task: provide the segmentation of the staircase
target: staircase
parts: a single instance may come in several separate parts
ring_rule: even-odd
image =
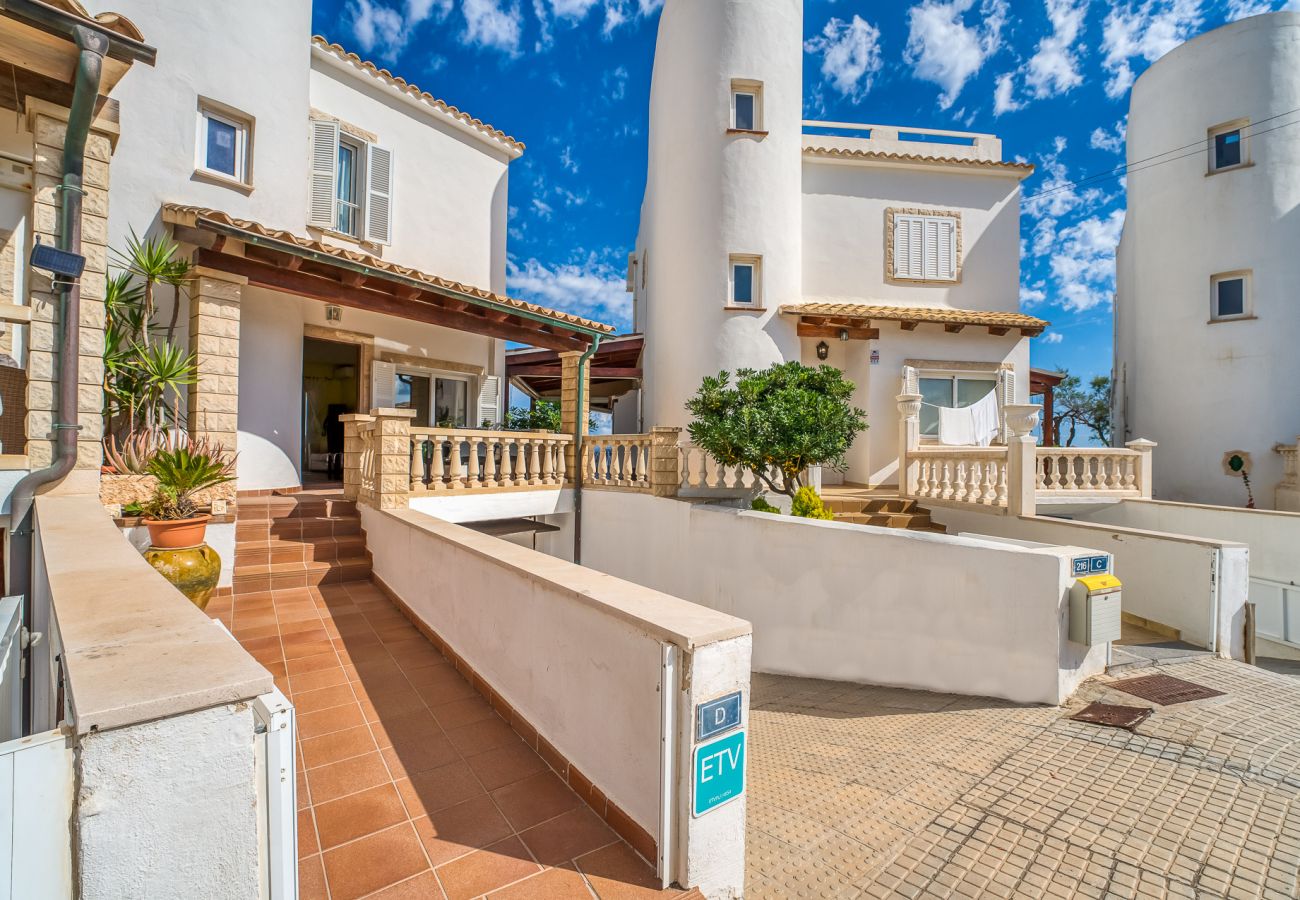
[[[265,496],[239,495],[237,503],[235,560],[233,574],[233,590],[237,594],[318,586],[324,584],[367,579],[371,571],[371,560],[354,501],[345,500],[337,491],[276,494]]]
[[[946,529],[932,521],[930,511],[919,505],[918,501],[875,492],[829,491],[825,501],[835,515],[835,521],[881,527],[938,533],[946,533]]]

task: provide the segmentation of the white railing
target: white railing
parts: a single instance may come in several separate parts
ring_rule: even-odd
[[[420,493],[472,489],[531,489],[563,485],[566,477],[565,449],[573,442],[573,437],[546,432],[505,432],[443,428],[411,427],[410,432],[411,460],[410,493]]]
[[[913,452],[912,459],[917,463],[915,496],[919,498],[998,507],[1006,507],[1008,494],[1008,458],[1006,447],[924,447]]]
[[[705,492],[719,493],[756,491],[763,487],[761,480],[749,470],[721,465],[701,448],[687,443],[680,443],[679,448],[679,470],[680,476],[679,491],[700,493]]]
[[[1040,494],[1051,494],[1077,492],[1098,494],[1138,496],[1140,492],[1140,453],[1126,449],[1102,448],[1044,448],[1038,450],[1036,474],[1036,491]]]
[[[583,485],[610,486],[650,489],[652,435],[592,435],[584,437],[583,454]]]
[[[1256,605],[1256,628],[1258,634],[1273,640],[1300,647],[1300,585],[1251,575],[1249,600]]]

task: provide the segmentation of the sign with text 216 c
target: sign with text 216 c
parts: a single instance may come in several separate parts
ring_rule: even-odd
[[[745,731],[739,731],[718,740],[696,747],[694,759],[692,814],[697,817],[709,812],[742,795],[744,789],[745,751]]]

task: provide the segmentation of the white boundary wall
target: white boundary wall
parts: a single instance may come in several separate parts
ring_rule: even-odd
[[[747,705],[750,667],[750,625],[738,619],[409,509],[382,511],[359,506],[377,576],[484,679],[531,726],[658,842],[669,880],[700,889],[709,897],[739,897],[744,875],[744,801],[733,802],[698,819],[690,816],[691,719],[694,703],[743,689]]]
[[[1184,641],[1216,651],[1221,656],[1244,658],[1244,610],[1249,588],[1249,550],[1244,544],[1189,535],[1041,516],[1023,517],[935,507],[933,517],[950,530],[1000,536],[1052,544],[1090,547],[1113,555],[1115,573],[1123,583],[1123,611],[1179,630]]]
[[[1026,548],[996,542],[793,518],[621,492],[589,490],[584,494],[583,564],[751,620],[754,628],[754,668],[759,671],[1057,704],[1069,696],[1081,680],[1105,669],[1105,646],[1089,648],[1067,642],[1070,551],[1059,548]]]

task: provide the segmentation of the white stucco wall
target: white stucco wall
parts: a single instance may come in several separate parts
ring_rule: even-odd
[[[1033,549],[987,541],[798,519],[619,492],[591,490],[584,494],[583,560],[586,565],[746,619],[754,624],[754,670],[1053,704],[1063,701],[1080,681],[1103,668],[1106,648],[1078,646],[1067,641],[1068,553],[1057,548]]]
[[[1242,543],[1114,525],[1045,517],[1017,517],[944,507],[933,509],[934,520],[954,531],[996,535],[1015,539],[1093,548],[1113,555],[1115,575],[1123,582],[1123,608],[1126,612],[1179,630],[1184,641],[1216,650],[1220,655],[1241,659],[1244,652],[1244,608],[1248,595],[1249,549]]]
[[[1281,477],[1281,460],[1270,448],[1300,432],[1300,406],[1295,403],[1295,385],[1300,379],[1300,358],[1295,349],[1300,332],[1300,308],[1293,299],[1300,272],[1300,131],[1290,126],[1262,133],[1296,119],[1294,115],[1262,121],[1300,107],[1300,14],[1289,12],[1250,17],[1204,34],[1170,52],[1146,70],[1133,87],[1128,125],[1128,161],[1132,163],[1207,139],[1207,129],[1244,117],[1250,120],[1246,141],[1251,167],[1207,175],[1208,155],[1195,153],[1128,174],[1128,213],[1118,255],[1115,368],[1121,384],[1117,439],[1150,438],[1162,446],[1154,475],[1156,495],[1161,499],[1230,505],[1245,502],[1241,480],[1225,476],[1220,465],[1225,450],[1245,450],[1253,454],[1255,494],[1262,507],[1273,504],[1272,489]],[[1212,274],[1251,269],[1255,319],[1209,324]]]
[[[260,888],[253,714],[246,704],[211,708],[190,714],[85,736],[79,743],[76,825],[80,897],[84,900],[118,900],[125,897],[202,897],[214,900],[256,900]]]

